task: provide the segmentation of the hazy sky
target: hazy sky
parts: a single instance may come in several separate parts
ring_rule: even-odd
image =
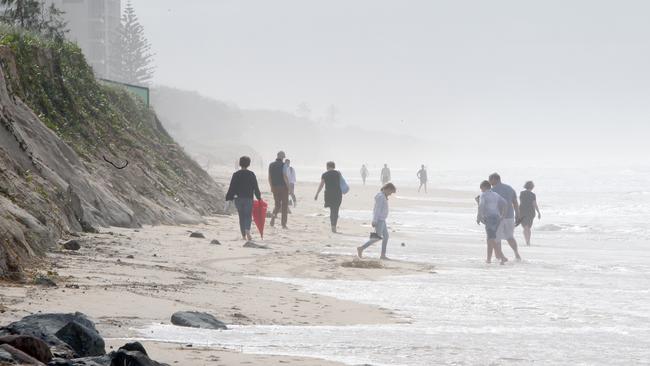
[[[542,137],[545,149],[577,143],[594,150],[614,143],[629,154],[646,146],[644,134],[649,133],[650,111],[650,1],[522,1],[496,1],[274,0],[184,0],[133,0],[135,6],[157,55],[157,83],[194,90],[218,99],[230,101],[242,106],[294,111],[302,100],[312,105],[314,116],[324,115],[329,104],[338,106],[341,122],[399,130],[440,141],[467,134],[467,141],[480,142],[485,134],[516,139]]]

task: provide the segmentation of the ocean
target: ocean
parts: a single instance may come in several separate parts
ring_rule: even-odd
[[[512,252],[504,243],[504,252],[511,260],[506,266],[484,264],[484,230],[475,224],[475,208],[465,202],[478,193],[478,184],[491,172],[461,171],[429,172],[432,187],[459,192],[446,198],[398,194],[395,199],[414,202],[405,209],[393,208],[389,221],[395,233],[389,249],[389,257],[433,264],[436,270],[423,275],[393,277],[378,281],[358,281],[266,278],[299,286],[303,291],[380,306],[392,310],[410,324],[344,326],[233,326],[226,336],[221,332],[154,325],[142,331],[148,338],[231,348],[253,353],[310,356],[357,365],[627,365],[650,364],[650,169],[536,169],[536,176],[529,176],[526,169],[501,172],[505,183],[512,183],[517,192],[526,180],[534,180],[543,217],[535,225],[532,247],[525,247],[521,230],[516,230],[524,261],[512,262]],[[368,220],[370,210],[342,210],[341,219]],[[356,243],[343,241],[340,246],[327,248],[328,253],[349,255]],[[401,185],[416,185],[407,170],[394,173]],[[432,204],[446,200],[448,204],[432,209]],[[358,180],[349,172],[349,181],[354,183]],[[397,245],[400,240],[408,240],[405,246]]]

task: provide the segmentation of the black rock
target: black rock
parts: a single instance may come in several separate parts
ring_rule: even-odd
[[[159,363],[150,359],[147,355],[141,352],[137,351],[129,351],[121,349],[116,352],[111,353],[112,361],[110,366],[120,366],[124,365],[133,366],[168,366],[167,364]]]
[[[57,287],[57,284],[51,279],[45,276],[41,275],[39,275],[34,279],[33,283],[38,286],[49,287]]]
[[[63,248],[67,250],[78,251],[81,247],[80,243],[76,240],[73,239],[68,241],[63,244]]]
[[[100,356],[105,354],[105,345],[104,341],[96,330],[87,327],[75,321],[72,321],[55,333],[55,336],[67,344],[81,357],[96,356]]]
[[[0,365],[43,365],[43,363],[23,352],[7,344],[2,344],[0,347]]]
[[[0,337],[0,345],[6,344],[20,351],[41,362],[46,363],[52,360],[53,356],[49,348],[48,344],[43,341],[42,340],[32,336],[18,335],[11,335],[9,336]]]
[[[221,245],[220,241],[215,239],[216,240],[212,240],[210,243],[210,244],[217,245]]]
[[[87,318],[84,314],[78,312],[65,314],[56,313],[50,314],[37,314],[28,316],[19,321],[12,323],[5,327],[0,329],[0,334],[3,330],[11,334],[32,336],[40,339],[44,341],[49,345],[52,352],[55,357],[68,358],[75,358],[75,352],[71,346],[64,341],[57,337],[56,333],[72,322],[82,325],[90,333],[98,338],[97,343],[101,340],[101,345],[103,342],[96,329],[94,323]],[[102,346],[101,355],[105,353]]]
[[[224,330],[228,328],[224,323],[218,320],[213,316],[209,314],[205,313],[190,311],[185,312],[177,312],[172,315],[171,319],[171,323],[178,326],[198,328],[209,329],[222,329]]]
[[[203,234],[199,232],[192,232],[190,235],[191,238],[205,238],[204,234]]]
[[[130,342],[132,343],[128,343],[123,346],[119,348],[119,350],[132,351],[137,351],[143,353],[144,355],[148,355],[147,352],[142,344],[138,342]]]
[[[127,257],[125,258],[130,259],[134,259],[134,256],[132,255],[127,255]]]
[[[270,249],[268,246],[264,245],[257,244],[251,241],[247,241],[243,246],[244,248],[261,249]]]

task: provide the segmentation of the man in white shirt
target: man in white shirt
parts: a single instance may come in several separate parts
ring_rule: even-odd
[[[295,208],[297,204],[297,200],[295,194],[296,174],[294,169],[291,165],[290,162],[291,163],[289,159],[285,159],[285,173],[288,179],[289,187],[290,204],[292,203],[294,207]]]
[[[372,225],[375,229],[375,232],[370,234],[370,239],[364,245],[357,248],[359,258],[363,258],[363,251],[373,244],[381,240],[382,242],[381,259],[387,260],[386,253],[387,246],[389,235],[386,221],[389,212],[388,201],[388,197],[392,194],[396,193],[396,187],[391,183],[387,183],[375,197],[375,203],[373,211],[373,216]]]
[[[487,263],[491,263],[492,252],[494,251],[497,258],[501,260],[502,265],[506,260],[499,245],[497,245],[497,231],[503,219],[507,212],[507,201],[497,193],[491,190],[491,184],[487,181],[483,181],[480,186],[482,193],[479,199],[479,204],[477,218],[477,224],[484,223],[487,236]]]

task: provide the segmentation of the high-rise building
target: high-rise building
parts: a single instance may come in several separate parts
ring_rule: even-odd
[[[53,3],[58,8],[64,12],[63,18],[68,22],[67,26],[69,30],[68,39],[77,42],[83,51],[89,63],[93,68],[98,77],[111,79],[113,75],[111,68],[112,64],[111,59],[112,51],[120,22],[121,10],[121,0],[45,0],[47,6]]]

